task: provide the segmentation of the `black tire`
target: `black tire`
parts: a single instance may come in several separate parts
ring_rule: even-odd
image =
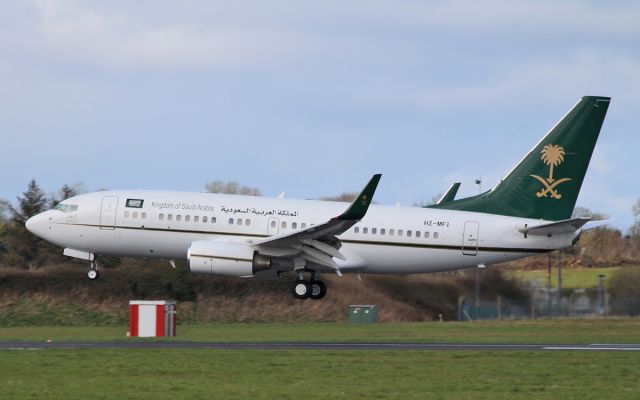
[[[303,300],[308,298],[311,293],[311,286],[308,281],[302,280],[298,280],[293,283],[292,292],[293,296],[297,299]]]
[[[319,280],[315,280],[310,282],[311,289],[310,294],[310,298],[316,300],[318,300],[324,298],[327,292],[327,290],[326,286],[324,282]]]
[[[91,280],[97,280],[99,277],[99,273],[97,269],[90,269],[87,273],[87,277]]]

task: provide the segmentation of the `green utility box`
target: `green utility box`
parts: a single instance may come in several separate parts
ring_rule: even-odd
[[[377,318],[378,310],[376,305],[349,305],[349,323],[373,323],[377,322]]]

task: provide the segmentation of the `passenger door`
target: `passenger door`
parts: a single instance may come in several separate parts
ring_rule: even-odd
[[[102,202],[101,210],[100,215],[100,229],[115,229],[116,223],[116,217],[118,201],[118,197],[114,196],[104,196]]]

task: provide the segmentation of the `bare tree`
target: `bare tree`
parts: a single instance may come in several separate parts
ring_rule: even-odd
[[[444,194],[445,193],[439,193],[439,194],[431,196],[431,200],[424,200],[422,197],[419,202],[414,202],[411,204],[415,207],[422,207],[422,208],[435,204],[441,199]]]
[[[237,194],[242,195],[257,196],[261,196],[261,191],[257,188],[246,186],[241,185],[236,182],[231,182],[213,181],[211,182],[207,182],[205,186],[205,190],[210,193]]]
[[[346,202],[352,202],[358,195],[358,193],[346,192],[336,196],[330,196],[321,198],[321,200],[329,201]]]
[[[55,207],[59,203],[64,200],[86,192],[86,189],[83,183],[76,183],[71,185],[65,184],[63,186],[58,192],[57,194],[51,194],[50,197],[51,208]]]
[[[590,209],[585,207],[578,206],[573,209],[572,218],[590,218],[593,220],[604,220],[608,218],[606,214],[591,211]]]
[[[631,236],[640,237],[640,199],[638,199],[635,205],[632,206],[632,212],[634,217],[634,221],[633,225],[630,230],[631,232]]]

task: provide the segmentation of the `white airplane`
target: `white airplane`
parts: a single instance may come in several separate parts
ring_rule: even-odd
[[[446,200],[425,208],[377,205],[370,204],[381,175],[375,175],[351,204],[334,202],[186,192],[135,190],[104,191],[76,196],[63,201],[56,207],[30,218],[26,223],[27,230],[63,248],[65,255],[90,261],[89,279],[98,279],[96,255],[141,257],[167,259],[175,266],[174,259],[185,259],[191,272],[246,277],[274,277],[285,271],[294,271],[297,278],[291,290],[297,299],[320,299],[326,295],[326,286],[319,278],[320,273],[412,274],[459,269],[512,260],[571,246],[577,241],[589,219],[570,218],[611,98],[590,96],[582,98],[496,187],[480,195],[454,201],[455,191]]]

